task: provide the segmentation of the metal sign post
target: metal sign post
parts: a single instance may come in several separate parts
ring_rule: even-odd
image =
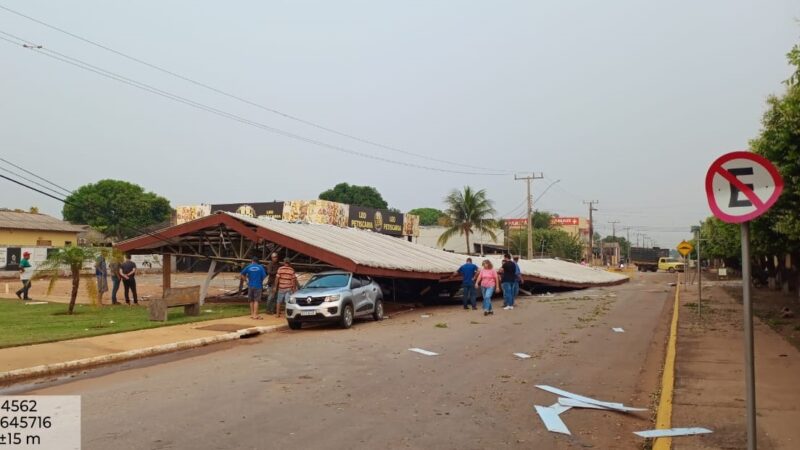
[[[744,333],[747,441],[747,450],[755,450],[757,445],[753,318],[751,294],[750,228],[748,222],[765,213],[778,200],[783,188],[783,182],[776,168],[765,158],[750,152],[732,152],[717,159],[711,166],[706,176],[705,185],[709,205],[715,216],[725,222],[741,224],[742,269]]]
[[[748,443],[748,449],[756,450],[756,415],[755,382],[754,349],[753,324],[753,315],[750,288],[750,282],[751,278],[749,222],[742,222],[741,229],[742,273],[744,324],[745,358],[746,408]]]

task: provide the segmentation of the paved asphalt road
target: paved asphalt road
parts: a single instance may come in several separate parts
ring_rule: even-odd
[[[557,396],[534,388],[534,384],[547,384],[585,395],[642,407],[651,407],[662,360],[671,291],[667,284],[675,278],[666,274],[637,274],[632,282],[618,287],[561,293],[555,296],[522,298],[515,311],[503,311],[495,301],[496,314],[485,318],[480,311],[465,311],[457,307],[433,307],[400,314],[382,322],[358,321],[351,330],[323,327],[274,334],[112,370],[104,369],[63,384],[39,388],[29,394],[82,394],[84,449],[301,449],[402,448],[436,449],[563,448],[640,448],[642,441],[630,432],[652,427],[651,414],[626,415],[603,411],[573,409],[561,415],[574,436],[547,433],[532,406],[551,405]],[[432,358],[407,351],[414,346],[441,353]],[[531,353],[532,359],[518,360],[513,352]],[[613,333],[611,327],[624,327],[625,333]]]

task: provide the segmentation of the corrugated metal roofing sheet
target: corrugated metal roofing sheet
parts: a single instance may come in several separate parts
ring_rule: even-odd
[[[404,239],[352,228],[343,228],[331,225],[286,222],[272,219],[258,219],[233,213],[224,213],[246,223],[267,229],[275,233],[304,242],[312,246],[335,253],[360,265],[393,270],[432,273],[445,275],[453,273],[464,261],[466,256],[447,252],[409,242]],[[523,275],[542,279],[574,284],[611,284],[626,281],[626,276],[555,259],[537,259],[533,260],[520,260],[520,268]],[[489,258],[497,268],[500,262],[498,257]],[[475,263],[480,265],[480,258],[472,257]]]
[[[55,231],[78,232],[83,231],[83,227],[66,222],[44,214],[4,210],[0,210],[0,229],[18,229],[48,231]]]

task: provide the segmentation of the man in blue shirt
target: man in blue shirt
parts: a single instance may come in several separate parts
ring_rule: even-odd
[[[258,301],[261,299],[264,280],[268,277],[265,268],[259,263],[258,257],[253,257],[252,262],[243,269],[240,274],[242,280],[247,280],[248,284],[248,297],[250,305],[251,318],[260,320],[262,317],[258,315]]]
[[[468,310],[468,301],[471,305],[473,310],[476,310],[476,299],[475,276],[479,269],[477,265],[473,264],[471,258],[467,258],[466,263],[459,267],[456,273],[462,275],[462,290],[463,308]]]

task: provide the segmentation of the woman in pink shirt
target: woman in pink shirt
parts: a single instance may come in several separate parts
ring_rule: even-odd
[[[493,313],[491,300],[495,290],[499,290],[499,280],[497,272],[493,268],[492,263],[488,260],[484,260],[482,263],[482,267],[476,276],[476,285],[481,291],[483,298],[483,305],[484,315],[492,315]]]

